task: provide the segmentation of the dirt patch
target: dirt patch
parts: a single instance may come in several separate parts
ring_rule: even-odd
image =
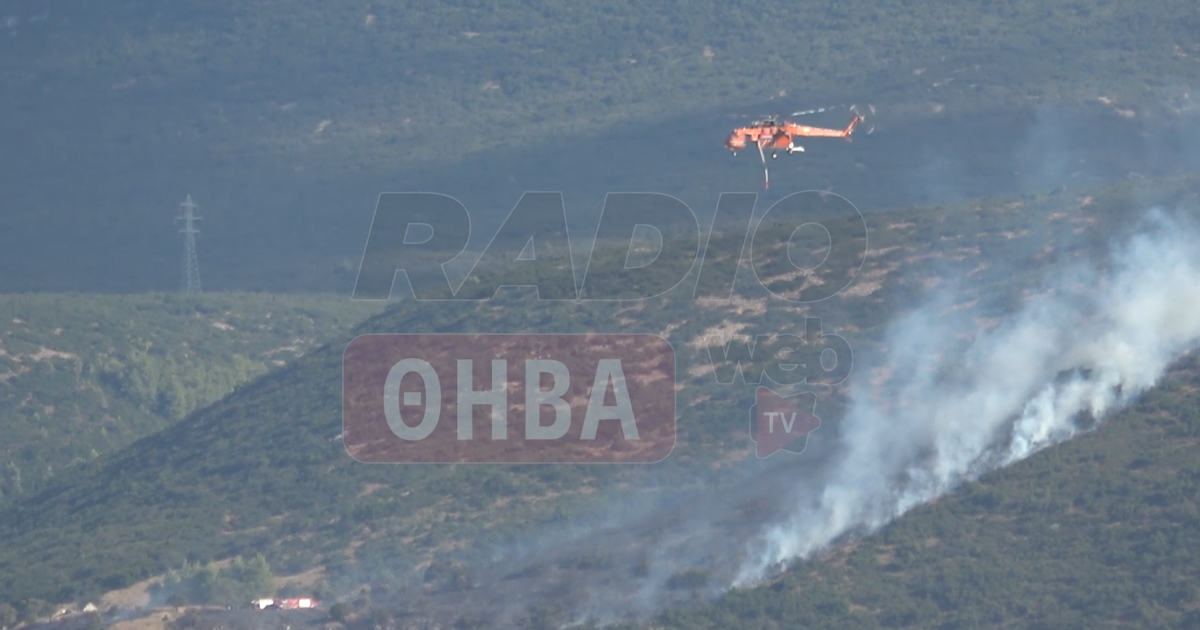
[[[123,589],[111,591],[103,595],[99,603],[100,608],[105,609],[114,605],[120,608],[140,608],[150,604],[151,598],[149,591],[151,586],[161,578],[155,577],[134,584]]]
[[[273,581],[273,585],[277,590],[287,586],[302,588],[313,588],[324,576],[324,567],[317,567],[302,573],[286,576],[276,576]]]
[[[870,295],[882,287],[882,283],[873,281],[859,283],[847,290],[841,293],[842,296],[851,297],[862,297]]]
[[[167,630],[169,623],[179,615],[172,610],[166,610],[164,611],[154,611],[147,615],[142,617],[116,622],[109,625],[110,630]]]
[[[359,494],[357,496],[360,498],[367,496],[383,488],[387,487],[387,484],[375,483],[366,483],[363,487]]]
[[[686,345],[698,350],[703,350],[715,345],[724,345],[729,343],[733,340],[747,341],[750,337],[742,332],[748,325],[743,322],[725,321],[719,325],[710,327]]]

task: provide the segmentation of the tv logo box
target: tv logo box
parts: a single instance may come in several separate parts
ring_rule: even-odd
[[[353,339],[343,357],[343,416],[345,449],[357,460],[370,463],[653,463],[665,459],[674,448],[676,437],[676,361],[673,347],[662,337],[644,334],[369,334]]]
[[[784,451],[799,454],[806,450],[808,435],[820,427],[820,420],[815,414],[816,393],[807,392],[785,397],[767,387],[758,387],[756,394],[756,402],[750,413],[750,430],[757,457],[766,458],[780,451]]]

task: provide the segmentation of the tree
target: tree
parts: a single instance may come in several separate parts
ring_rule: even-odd
[[[156,590],[176,593],[187,603],[233,605],[254,597],[272,595],[272,573],[266,559],[260,555],[248,560],[238,557],[222,570],[215,562],[202,565],[186,563],[178,570],[172,570]]]
[[[38,599],[28,599],[23,603],[21,614],[21,619],[27,623],[33,623],[50,612],[50,605],[45,601]]]
[[[0,604],[0,629],[4,629],[9,628],[15,625],[18,619],[18,612],[14,607],[6,603]]]
[[[691,592],[694,599],[698,599],[700,590],[707,586],[711,576],[709,572],[701,569],[691,569],[674,575],[669,578],[667,585],[668,588],[674,590],[687,590]]]
[[[340,602],[330,607],[329,614],[331,620],[341,623],[343,623],[348,619],[350,612],[350,606],[345,603]]]

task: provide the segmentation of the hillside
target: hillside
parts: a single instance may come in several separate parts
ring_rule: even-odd
[[[919,305],[938,284],[959,285],[951,311],[962,313],[962,331],[946,330],[947,349],[970,341],[972,329],[1002,320],[1030,299],[1048,268],[1086,259],[1103,268],[1110,239],[1129,230],[1149,203],[1193,208],[1200,183],[1195,177],[1099,189],[1062,189],[1058,193],[868,215],[870,255],[849,291],[805,307],[778,302],[751,284],[731,303],[692,301],[689,289],[641,303],[534,303],[514,295],[493,302],[426,305],[403,301],[353,332],[599,332],[636,329],[664,335],[676,349],[681,418],[677,448],[667,461],[651,467],[559,466],[364,466],[351,460],[340,443],[341,359],[349,333],[174,425],[60,477],[45,491],[0,512],[0,600],[72,600],[123,586],[184,563],[264,553],[278,575],[321,566],[327,593],[337,596],[369,582],[377,606],[402,601],[419,615],[470,617],[496,608],[520,618],[538,593],[567,606],[587,592],[629,593],[628,571],[648,562],[643,576],[658,605],[687,601],[706,581],[687,580],[689,569],[726,577],[736,557],[700,558],[718,551],[711,532],[744,540],[770,519],[785,516],[786,504],[773,500],[790,474],[817,469],[840,446],[839,424],[848,393],[841,385],[819,400],[823,429],[812,436],[811,459],[756,461],[744,424],[754,387],[715,384],[707,359],[707,346],[729,334],[794,330],[803,317],[821,317],[828,331],[844,336],[855,350],[856,372],[883,384],[902,376],[878,371],[887,354],[903,349],[885,342],[888,319]],[[773,290],[797,289],[805,278],[783,275],[770,282]],[[790,235],[768,225],[767,234],[782,245]],[[541,528],[540,544],[527,548],[528,532]],[[567,544],[586,531],[590,544]],[[664,557],[648,561],[650,548],[659,548]],[[613,521],[635,525],[606,531]],[[622,531],[645,533],[636,543]],[[466,584],[466,594],[445,584]]]
[[[1200,623],[1199,571],[1194,550],[1200,542],[1197,445],[1200,374],[1194,355],[1177,365],[1169,380],[1130,410],[1112,417],[1102,429],[990,475],[932,506],[920,508],[876,535],[812,561],[795,564],[785,577],[760,588],[732,593],[717,603],[692,611],[667,613],[647,627],[679,629],[817,627],[892,628],[1186,628]]]
[[[375,198],[382,190],[435,190],[463,198],[487,227],[526,190],[563,190],[571,205],[591,214],[609,190],[651,190],[682,195],[699,209],[711,208],[716,191],[760,189],[753,155],[731,160],[719,143],[729,129],[764,113],[786,114],[825,105],[878,104],[879,133],[848,148],[830,142],[776,174],[796,189],[875,190],[855,202],[886,207],[931,202],[927,197],[1009,195],[1047,187],[1040,177],[1012,178],[1025,156],[1050,157],[1059,170],[1109,179],[1196,163],[1193,124],[1177,116],[1196,109],[1190,87],[1200,78],[1197,17],[1189,0],[1159,0],[1133,6],[1110,0],[1048,6],[1029,0],[957,4],[853,0],[800,9],[789,3],[577,4],[541,0],[494,6],[480,2],[418,3],[389,1],[335,8],[315,0],[104,4],[23,0],[0,8],[0,164],[7,181],[0,230],[0,291],[165,291],[177,281],[178,244],[172,221],[176,205],[191,193],[206,218],[200,256],[209,287],[245,291],[344,291],[365,238]],[[1086,156],[1056,149],[1058,142],[1100,149]],[[845,125],[844,109],[811,122]]]
[[[861,98],[907,106],[934,102],[975,110],[981,103],[1012,105],[1030,98],[1084,102],[1102,94],[1136,103],[1174,82],[1196,77],[1198,17],[1185,0],[1159,0],[1134,7],[1111,0],[1049,7],[1029,0],[948,7],[933,3],[851,1],[802,9],[782,3],[764,5],[736,2],[598,5],[532,0],[499,7],[477,2],[380,2],[336,9],[318,1],[182,2],[168,7],[26,0],[5,9],[7,37],[0,41],[0,78],[8,86],[3,110],[28,112],[27,133],[65,140],[76,133],[144,152],[202,140],[212,158],[237,161],[259,154],[303,159],[320,156],[323,177],[335,178],[360,168],[393,168],[439,159],[456,160],[479,149],[522,148],[564,134],[592,135],[616,125],[733,107],[788,96],[816,99],[812,107]],[[87,129],[95,114],[64,128],[62,123],[79,111],[77,100],[66,98],[51,110],[32,106],[82,94],[103,95],[104,127]],[[464,139],[446,151],[446,135]],[[1157,77],[1148,87],[1131,75]]]
[[[56,473],[125,446],[159,430],[265,374],[289,365],[333,336],[342,334],[379,308],[339,296],[284,296],[233,294],[104,296],[28,294],[0,296],[0,415],[4,420],[4,440],[0,448],[0,502],[37,492]]]

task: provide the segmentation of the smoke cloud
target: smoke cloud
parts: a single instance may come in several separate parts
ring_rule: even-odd
[[[1113,247],[1104,269],[1077,264],[1052,276],[1041,291],[1004,322],[962,341],[956,333],[979,327],[948,307],[955,302],[953,291],[891,325],[885,369],[894,376],[884,385],[857,383],[842,428],[841,450],[818,480],[806,483],[790,497],[791,511],[753,540],[732,586],[748,587],[767,578],[793,560],[809,558],[848,536],[872,533],[909,510],[945,494],[988,471],[1008,465],[1096,426],[1104,417],[1155,385],[1173,361],[1200,343],[1200,231],[1188,216],[1154,209],[1130,239]]]

